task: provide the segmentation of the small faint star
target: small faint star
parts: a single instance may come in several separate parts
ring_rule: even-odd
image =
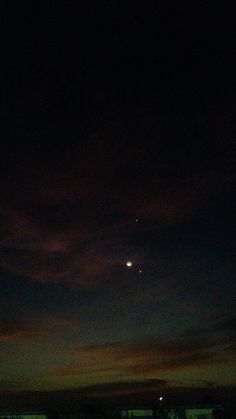
[[[142,272],[142,270],[139,270],[140,275]]]

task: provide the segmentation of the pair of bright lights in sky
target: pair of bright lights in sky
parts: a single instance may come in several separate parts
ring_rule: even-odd
[[[127,261],[126,264],[127,267],[130,268],[133,266],[133,262],[131,261]],[[142,272],[142,270],[139,270],[140,275]]]

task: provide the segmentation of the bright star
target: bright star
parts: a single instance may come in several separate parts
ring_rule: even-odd
[[[132,267],[133,263],[131,261],[127,261],[126,264],[127,267]]]

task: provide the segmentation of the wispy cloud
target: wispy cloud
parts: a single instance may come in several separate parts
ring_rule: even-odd
[[[14,321],[4,318],[0,319],[0,343],[9,342],[17,343],[21,342],[25,340],[37,340],[46,339],[50,336],[54,336],[62,330],[65,334],[65,332],[78,329],[79,325],[78,322],[67,316],[49,315],[44,316],[38,316],[30,321]]]
[[[78,361],[72,364],[53,369],[50,374],[62,377],[69,376],[74,376],[92,378],[96,381],[99,378],[109,377],[116,381],[120,377],[126,377],[127,379],[158,378],[160,374],[176,371],[191,371],[194,367],[202,368],[205,366],[227,363],[232,355],[231,351],[225,343],[225,338],[219,337],[191,338],[179,338],[171,340],[165,340],[159,339],[148,341],[141,343],[117,342],[97,345],[80,345],[75,348],[72,354]]]
[[[10,326],[0,327],[0,342],[8,341],[13,340],[13,341],[21,339],[27,337],[32,337],[34,334],[32,330],[24,326],[17,325],[14,325]]]

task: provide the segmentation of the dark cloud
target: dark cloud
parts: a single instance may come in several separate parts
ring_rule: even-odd
[[[228,318],[222,320],[215,324],[215,330],[223,331],[227,332],[231,332],[236,333],[236,316]]]
[[[187,330],[183,336],[186,337],[197,337],[201,338],[217,335],[218,333],[218,336],[223,334],[226,335],[230,336],[234,336],[236,335],[235,330],[236,332],[236,321],[235,316],[227,316],[229,317],[225,317],[208,321],[205,327],[199,328],[192,328],[191,330]]]
[[[159,232],[185,223],[205,213],[211,216],[212,208],[231,194],[235,184],[235,175],[232,169],[230,144],[220,141],[216,125],[225,122],[225,116],[217,109],[210,109],[206,119],[203,113],[173,116],[173,127],[171,128],[160,110],[142,108],[131,111],[131,118],[135,123],[128,123],[128,116],[125,112],[105,111],[101,113],[100,118],[91,128],[92,133],[88,133],[77,142],[61,138],[60,127],[55,128],[54,136],[58,136],[58,151],[45,141],[37,147],[18,148],[6,158],[10,165],[11,170],[4,170],[1,188],[3,198],[1,208],[3,225],[2,229],[0,259],[2,267],[11,271],[36,280],[46,282],[73,281],[77,284],[102,280],[103,275],[113,266],[120,263],[117,249],[117,240],[119,240],[119,248],[127,249],[127,240],[143,232]],[[78,129],[75,121],[71,121],[75,136]],[[204,139],[208,131],[212,134],[206,143]],[[136,225],[135,221],[137,217],[142,221]],[[189,141],[188,148],[182,138]],[[135,136],[135,142],[128,139]],[[52,135],[50,129],[48,135]]]
[[[93,385],[89,386],[82,391],[82,393],[87,393],[91,396],[95,395],[97,396],[101,396],[108,395],[106,396],[119,395],[117,394],[123,395],[134,394],[132,393],[138,394],[144,392],[155,392],[166,387],[168,385],[168,381],[159,379],[152,379],[150,380],[137,381],[133,381],[127,382],[128,381],[115,382],[111,382],[103,384]]]
[[[18,325],[14,325],[10,326],[0,327],[0,342],[8,341],[11,340],[16,341],[23,338],[28,337],[32,337],[33,335],[33,333],[31,329],[29,329],[26,327]]]
[[[123,263],[122,256],[128,254],[127,242],[133,235],[147,231],[157,231],[182,222],[190,217],[194,217],[199,210],[209,211],[208,209],[223,190],[228,181],[226,176],[218,178],[218,174],[202,174],[192,181],[176,183],[171,181],[167,188],[166,183],[157,179],[154,183],[146,180],[141,189],[131,180],[128,186],[122,187],[122,191],[115,185],[113,177],[108,174],[103,174],[100,186],[96,176],[88,183],[81,172],[86,169],[80,168],[77,173],[73,174],[66,179],[58,173],[50,175],[49,171],[41,181],[47,189],[48,196],[45,196],[44,187],[41,193],[37,192],[35,197],[33,191],[28,192],[28,202],[23,200],[23,208],[18,208],[12,204],[3,210],[2,215],[4,222],[3,232],[1,240],[1,263],[2,267],[24,276],[40,281],[60,281],[73,282],[77,284],[96,281],[109,271],[113,267]],[[54,181],[58,184],[58,188],[64,196],[54,199],[55,189]],[[141,221],[137,227],[134,219],[138,216]],[[71,197],[67,198],[67,191],[72,187]],[[98,170],[97,163],[88,163],[94,167]],[[99,153],[96,148],[93,154]],[[72,186],[69,183],[72,177]]]

